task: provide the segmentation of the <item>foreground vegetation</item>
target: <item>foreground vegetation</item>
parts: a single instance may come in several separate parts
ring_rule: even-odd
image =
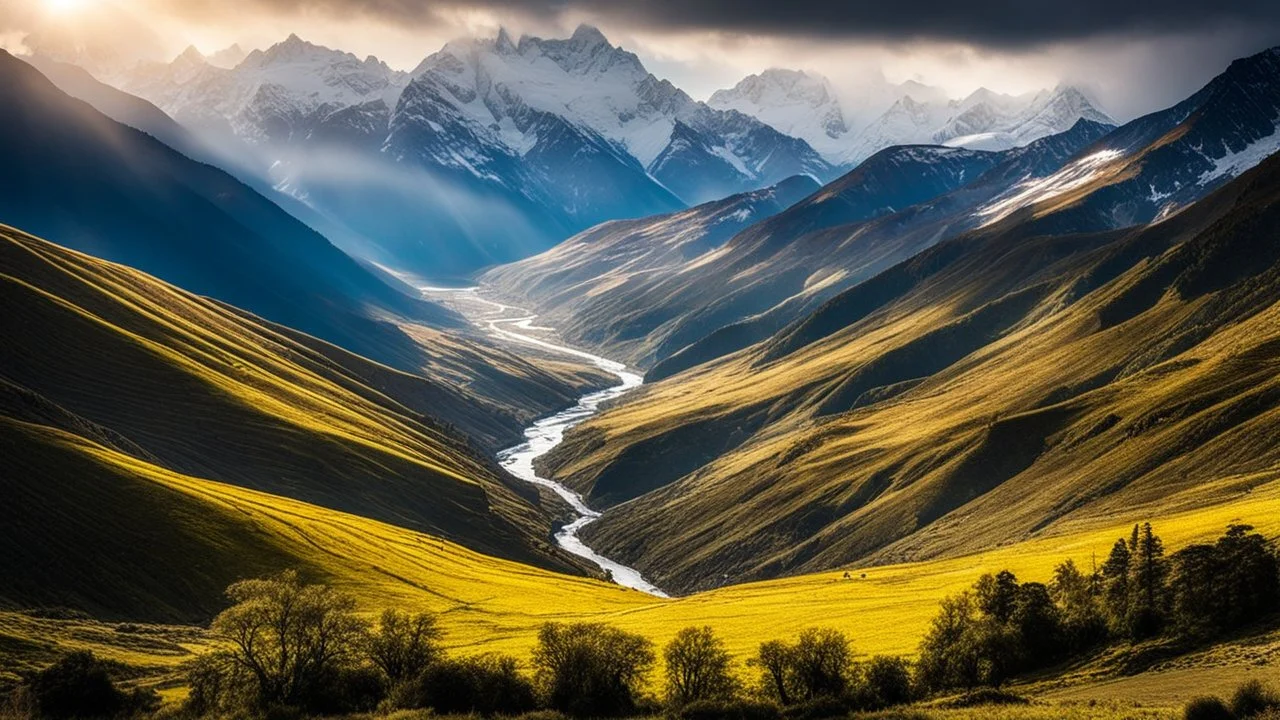
[[[663,712],[686,718],[825,718],[900,708],[931,698],[966,693],[933,709],[974,705],[1024,705],[1027,701],[999,690],[1012,677],[1089,652],[1103,643],[1140,641],[1162,634],[1191,643],[1259,621],[1280,607],[1280,560],[1274,544],[1246,525],[1234,524],[1215,542],[1189,545],[1166,559],[1162,542],[1149,523],[1118,540],[1103,566],[1085,575],[1070,559],[1059,564],[1050,583],[1020,582],[1010,570],[981,576],[969,591],[944,599],[914,659],[890,654],[859,659],[852,640],[842,629],[810,626],[791,639],[768,639],[740,666],[710,626],[689,626],[679,631],[660,651],[647,637],[600,622],[542,623],[525,672],[522,657],[501,653],[454,656],[442,645],[443,632],[436,614],[387,609],[372,624],[357,613],[357,600],[328,585],[304,583],[296,572],[237,582],[226,590],[231,605],[214,619],[209,630],[216,647],[185,666],[189,693],[179,711],[186,716],[324,715],[421,710],[441,714],[518,715],[545,709],[575,717],[622,717]],[[106,665],[82,650],[32,674],[13,692],[9,707],[20,717],[80,718],[137,716],[154,712],[161,702],[154,692],[137,687],[126,693],[115,687]],[[1280,710],[1280,697],[1256,681],[1241,685],[1229,701],[1205,696],[1190,701],[1186,718],[1254,718]]]

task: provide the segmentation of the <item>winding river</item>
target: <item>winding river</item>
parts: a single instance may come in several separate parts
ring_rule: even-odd
[[[639,571],[599,554],[586,545],[579,536],[582,528],[599,518],[600,513],[587,506],[579,494],[558,482],[538,475],[534,468],[534,461],[561,443],[567,431],[598,412],[600,405],[640,386],[644,380],[641,375],[628,371],[624,364],[577,349],[557,344],[522,332],[549,331],[553,329],[532,325],[537,316],[525,311],[480,297],[476,288],[456,288],[420,287],[424,295],[470,301],[459,305],[482,306],[485,310],[471,320],[487,327],[490,332],[508,340],[538,347],[549,352],[576,357],[618,377],[618,385],[582,396],[575,406],[536,421],[524,431],[525,441],[497,453],[497,461],[510,473],[521,480],[548,488],[565,501],[578,516],[555,534],[556,543],[568,552],[588,560],[609,573],[615,583],[661,597],[668,597],[661,589],[646,580]]]

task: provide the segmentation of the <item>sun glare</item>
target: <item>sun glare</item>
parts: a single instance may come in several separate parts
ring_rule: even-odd
[[[44,0],[45,7],[53,14],[66,14],[74,12],[80,9],[86,4],[87,0]]]

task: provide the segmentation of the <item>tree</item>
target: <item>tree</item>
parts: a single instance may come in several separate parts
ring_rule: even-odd
[[[362,644],[366,626],[354,614],[354,600],[325,586],[303,584],[295,571],[287,571],[275,577],[240,581],[228,587],[227,594],[234,604],[215,618],[212,624],[213,633],[230,647],[223,654],[230,667],[243,671],[232,675],[249,679],[255,703],[263,707],[275,704],[302,707],[322,689],[322,685],[343,665],[353,660]]]
[[[921,642],[917,667],[917,676],[922,686],[929,689],[938,690],[959,686],[972,687],[979,682],[979,669],[974,655],[962,656],[955,652],[962,640],[969,636],[972,627],[977,623],[976,610],[972,594],[966,592],[944,598],[941,603],[938,614],[932,619],[930,628]]]
[[[116,687],[103,664],[89,651],[77,651],[64,656],[56,662],[32,676],[19,691],[26,695],[36,717],[57,719],[113,717],[125,708],[126,696]]]
[[[599,623],[547,623],[541,627],[533,657],[537,680],[550,707],[575,716],[615,716],[633,713],[641,683],[652,667],[655,659],[651,643],[646,638]]]
[[[1165,595],[1168,570],[1167,563],[1163,555],[1163,545],[1149,522],[1143,524],[1137,540],[1137,546],[1131,558],[1128,584],[1129,598],[1127,609],[1126,624],[1130,637],[1140,639],[1152,636],[1159,632],[1165,619]]]
[[[1104,613],[1108,624],[1113,632],[1120,633],[1127,631],[1127,625],[1129,598],[1129,575],[1132,555],[1124,539],[1118,539],[1101,569]]]
[[[1233,628],[1257,618],[1280,605],[1280,563],[1274,545],[1248,525],[1233,523],[1214,545],[1224,569],[1223,586],[1228,599],[1222,621],[1224,627]]]
[[[978,608],[986,615],[1001,623],[1008,622],[1014,610],[1019,590],[1019,586],[1015,575],[1007,570],[1003,570],[995,575],[985,574],[975,583],[974,588]]]
[[[1184,637],[1206,637],[1219,630],[1221,619],[1225,613],[1227,597],[1219,583],[1223,574],[1220,557],[1216,547],[1208,544],[1192,544],[1173,554],[1170,583],[1171,619],[1177,632]]]
[[[1273,545],[1248,525],[1230,525],[1226,533],[1213,544],[1198,544],[1185,547],[1172,557],[1168,589],[1171,619],[1178,632],[1184,636],[1206,637],[1247,623],[1274,609],[1280,601],[1280,580],[1276,555]]]
[[[724,700],[732,697],[736,689],[731,669],[731,658],[724,645],[709,626],[683,628],[664,649],[667,683],[667,696],[672,705],[679,707],[692,702],[710,700]]]
[[[954,650],[959,661],[958,666],[963,670],[958,677],[964,687],[971,689],[980,683],[998,688],[1017,672],[1022,642],[1015,629],[1004,623],[999,623],[992,617],[984,617],[969,627]]]
[[[760,668],[762,676],[762,688],[766,694],[774,696],[781,705],[791,705],[791,695],[789,691],[791,660],[793,648],[784,641],[774,640],[762,643],[755,658],[749,663]]]
[[[1024,583],[1019,589],[1009,624],[1017,635],[1021,659],[1027,668],[1040,667],[1059,658],[1062,642],[1062,623],[1061,614],[1050,596],[1048,588],[1043,583]]]
[[[853,656],[850,642],[842,632],[828,628],[809,628],[801,632],[791,654],[791,661],[797,689],[804,699],[810,700],[822,697],[840,697],[849,686],[854,671]]]
[[[388,609],[381,614],[377,631],[370,634],[366,650],[371,660],[393,684],[418,676],[427,666],[440,657],[441,650],[438,642],[442,634],[435,616],[429,613],[408,614]]]
[[[1095,577],[1083,575],[1072,560],[1068,559],[1055,568],[1054,576],[1048,587],[1050,596],[1060,612],[1063,637],[1068,647],[1073,651],[1079,651],[1091,646],[1105,638],[1106,624],[1098,606],[1098,584]]]

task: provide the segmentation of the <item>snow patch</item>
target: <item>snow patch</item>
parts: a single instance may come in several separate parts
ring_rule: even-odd
[[[983,219],[982,226],[987,226],[1008,216],[1019,209],[1059,196],[1090,183],[1106,165],[1120,157],[1123,153],[1117,150],[1104,150],[1085,157],[1071,163],[1057,172],[1044,178],[1024,182],[1014,186],[988,204],[978,209],[976,215]]]
[[[1228,154],[1214,161],[1214,167],[1202,174],[1196,182],[1202,186],[1223,177],[1234,177],[1254,167],[1273,154],[1280,150],[1280,118],[1277,118],[1277,125],[1271,134],[1260,139],[1238,152]]]

